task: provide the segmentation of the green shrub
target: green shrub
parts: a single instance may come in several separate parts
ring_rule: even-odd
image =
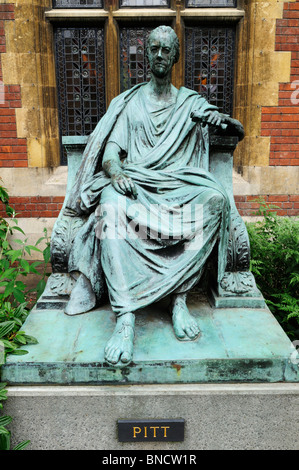
[[[299,339],[299,224],[299,218],[291,218],[279,217],[274,210],[275,206],[268,206],[264,201],[259,199],[260,207],[256,215],[264,216],[260,222],[246,224],[248,230],[251,248],[251,270],[255,276],[257,284],[263,295],[270,309],[287,334],[292,340]]]
[[[13,248],[9,238],[17,232],[25,236],[23,230],[19,227],[15,211],[9,204],[9,197],[5,188],[0,185],[0,200],[4,206],[7,215],[5,219],[0,217],[0,366],[5,362],[7,353],[20,355],[28,352],[21,348],[27,344],[37,343],[36,339],[24,333],[21,328],[32,306],[32,296],[36,300],[43,292],[48,274],[46,269],[50,258],[50,247],[46,231],[34,246],[27,243],[27,239],[14,239],[17,248]],[[0,450],[10,450],[10,441],[11,433],[6,427],[13,419],[9,416],[0,416]],[[27,289],[26,284],[26,277],[31,273],[39,275],[40,279],[35,289]],[[0,383],[0,409],[4,408],[2,402],[7,399],[6,383]],[[32,256],[32,252],[38,252],[43,254],[43,261],[30,262],[26,259],[25,254]],[[12,450],[21,450],[27,446],[30,441],[23,441]],[[42,241],[46,241],[46,247],[43,251],[37,247]],[[40,271],[36,270],[39,265]]]
[[[5,427],[12,421],[12,417],[8,416],[0,416],[0,450],[11,450],[11,432]],[[3,408],[3,404],[1,402],[7,400],[7,389],[5,391],[6,383],[0,383],[0,410]],[[27,447],[30,442],[29,440],[25,440],[15,446],[12,450],[22,450]]]

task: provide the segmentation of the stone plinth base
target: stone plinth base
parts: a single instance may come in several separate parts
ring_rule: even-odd
[[[25,439],[31,439],[30,450],[131,450],[167,450],[178,454],[184,450],[235,450],[239,449],[260,450],[278,449],[287,450],[298,450],[299,416],[299,384],[203,384],[88,386],[13,386],[8,388],[8,399],[5,405],[5,413],[15,417],[9,427],[12,431],[13,445]],[[161,442],[119,443],[117,435],[117,419],[154,419],[170,419],[183,418],[185,422],[185,438],[183,442]],[[198,455],[197,465],[201,461]],[[100,455],[98,463],[102,464]]]
[[[44,298],[32,312],[21,329],[38,339],[39,344],[27,346],[28,354],[23,356],[10,355],[2,369],[2,380],[12,385],[21,384],[95,384],[140,384],[246,382],[295,382],[299,380],[299,361],[295,356],[296,350],[273,316],[267,308],[212,308],[204,297],[197,295],[189,295],[188,304],[191,313],[196,318],[201,329],[201,336],[195,341],[180,342],[175,337],[166,304],[157,304],[136,313],[136,330],[133,363],[124,367],[113,367],[104,361],[104,346],[114,330],[115,318],[108,305],[85,314],[71,317],[63,313],[63,301],[48,300]]]

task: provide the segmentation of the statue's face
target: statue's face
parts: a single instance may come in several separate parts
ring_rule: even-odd
[[[148,50],[148,58],[150,66],[151,71],[156,77],[162,78],[168,75],[171,70],[175,60],[175,50],[171,36],[167,33],[155,33],[150,39]]]

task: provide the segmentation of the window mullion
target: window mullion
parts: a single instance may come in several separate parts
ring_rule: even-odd
[[[106,69],[106,103],[107,107],[108,107],[112,99],[120,93],[119,74],[120,74],[119,57],[119,34],[118,25],[116,21],[113,16],[113,12],[118,9],[118,0],[106,0],[106,4],[108,11],[109,16],[105,26],[105,47]]]
[[[184,26],[181,15],[181,12],[184,7],[184,0],[173,0],[172,5],[176,12],[176,16],[174,25],[174,29],[178,37],[180,44],[180,59],[178,63],[174,65],[172,75],[172,80],[175,87],[179,88],[184,85],[184,66],[185,62],[184,57]]]

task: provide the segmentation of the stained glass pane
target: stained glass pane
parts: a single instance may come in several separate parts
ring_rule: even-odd
[[[169,5],[169,0],[120,0],[120,7],[168,7]]]
[[[105,87],[104,48],[104,33],[103,28],[57,28],[55,32],[56,63],[57,75],[57,83],[59,107],[59,116],[60,132],[61,136],[70,135],[89,135],[93,130],[101,117],[105,112]]]
[[[236,7],[236,0],[186,0],[186,7],[198,7],[196,8],[205,7]]]
[[[103,8],[103,0],[53,0],[53,7],[56,8]]]
[[[153,28],[151,27],[144,27],[140,28],[132,27],[130,28],[124,27],[120,29],[120,48],[121,52],[120,55],[121,59],[120,64],[121,65],[120,78],[121,91],[125,91],[138,83],[148,81],[150,74],[149,68],[147,64],[145,50],[147,37]]]
[[[221,111],[228,114],[232,114],[233,88],[234,62],[234,53],[235,31],[233,27],[227,28],[187,27],[185,39],[185,86],[195,90],[207,99],[210,103],[219,107]]]

